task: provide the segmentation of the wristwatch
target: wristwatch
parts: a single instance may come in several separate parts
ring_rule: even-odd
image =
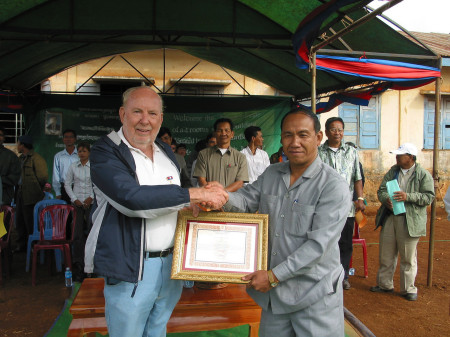
[[[272,270],[268,270],[268,277],[270,285],[273,289],[275,287],[280,283],[277,281],[275,281],[275,278],[273,273]]]

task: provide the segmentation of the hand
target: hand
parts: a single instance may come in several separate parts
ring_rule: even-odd
[[[265,292],[263,293],[268,292],[271,288],[270,283],[268,277],[268,272],[264,270],[261,270],[254,272],[243,277],[242,278],[243,281],[249,281],[247,285],[247,288],[252,288],[256,290],[256,291]]]
[[[394,200],[399,202],[402,201],[406,201],[407,197],[407,196],[406,192],[402,191],[397,191],[395,192],[394,193],[393,198]]]
[[[189,207],[186,207],[182,209],[185,210],[191,210],[194,217],[197,217],[200,211],[200,209],[197,204],[195,204],[191,203]]]
[[[393,210],[393,206],[392,201],[388,198],[385,202],[386,207],[392,211]]]
[[[201,188],[193,188],[189,189],[190,199],[191,203],[195,204],[199,204],[207,208],[214,209],[221,209],[224,204],[228,201],[228,194],[223,188],[220,184],[216,185],[213,185],[207,188],[203,187]]]
[[[355,201],[355,203],[356,211],[361,210],[363,213],[365,209],[365,205],[363,200],[358,199],[358,200]]]
[[[89,197],[83,202],[83,206],[85,209],[89,208],[89,207],[91,204],[93,200],[91,197]]]
[[[83,204],[78,199],[74,201],[74,205],[78,207],[83,207]]]

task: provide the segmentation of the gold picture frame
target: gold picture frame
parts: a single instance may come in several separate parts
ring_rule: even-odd
[[[268,214],[214,212],[200,212],[199,217],[194,217],[191,211],[179,211],[175,236],[173,262],[171,274],[172,279],[190,280],[204,282],[235,283],[247,283],[240,278],[257,270],[267,270],[268,238]]]

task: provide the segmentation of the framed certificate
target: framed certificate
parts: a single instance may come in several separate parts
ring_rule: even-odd
[[[175,237],[174,252],[171,279],[177,279],[210,282],[246,283],[240,278],[257,270],[267,270],[268,232],[268,215],[264,214],[233,213],[219,212],[200,212],[199,217],[194,217],[191,211],[179,211]]]

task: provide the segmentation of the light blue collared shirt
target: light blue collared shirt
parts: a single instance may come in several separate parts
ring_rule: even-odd
[[[89,161],[83,166],[79,160],[72,164],[67,171],[65,182],[65,189],[72,203],[78,200],[83,203],[88,197],[94,198],[93,186],[92,186],[90,174],[90,163]]]
[[[67,172],[71,164],[79,160],[79,159],[76,147],[72,153],[73,154],[69,154],[66,149],[63,150],[57,153],[54,158],[53,171],[53,176],[52,180],[53,188],[57,197],[61,195],[61,183],[64,183]]]

